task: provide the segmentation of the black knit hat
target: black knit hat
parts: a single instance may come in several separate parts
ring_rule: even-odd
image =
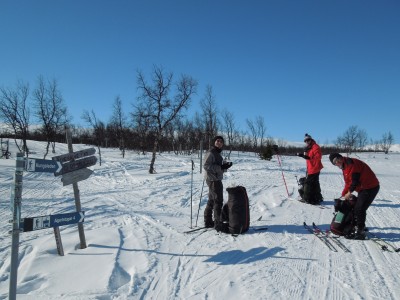
[[[329,159],[333,165],[334,163],[334,159],[338,158],[342,158],[343,156],[341,154],[337,153],[331,153],[329,156]]]
[[[215,136],[213,140],[214,144],[216,140],[219,139],[221,139],[224,143],[224,138],[221,136]]]
[[[312,137],[307,133],[306,133],[304,138],[304,142],[305,142],[312,139]]]

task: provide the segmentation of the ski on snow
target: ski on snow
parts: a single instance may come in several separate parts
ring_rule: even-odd
[[[378,246],[379,246],[382,251],[393,252],[400,252],[400,248],[396,248],[394,245],[379,237],[373,233],[368,231],[366,231],[367,236],[367,240],[371,240],[372,241]]]
[[[201,230],[204,230],[200,233],[203,233],[209,230],[214,229],[213,227],[201,227],[197,228],[182,232],[185,234],[188,234],[195,233]],[[268,230],[268,227],[249,227],[256,232],[259,232]],[[241,234],[230,234],[234,237],[236,237],[240,235]],[[221,232],[217,232],[218,234]]]
[[[345,252],[351,252],[339,239],[339,237],[335,237],[330,234],[332,234],[330,230],[326,230],[325,232],[320,228],[313,222],[312,224],[314,229],[315,230],[323,235],[325,235],[331,241],[332,241],[340,248]]]
[[[318,230],[316,230],[312,227],[311,227],[304,222],[303,225],[309,232],[313,234],[331,250],[331,251],[338,252],[336,248],[334,246],[330,241],[327,236],[320,231]]]
[[[182,232],[186,234],[187,233],[191,233],[204,229],[204,230],[213,229],[213,228],[204,227],[201,227],[197,228]]]

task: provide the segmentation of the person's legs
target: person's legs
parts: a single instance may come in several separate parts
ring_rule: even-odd
[[[304,187],[304,200],[309,203],[312,204],[319,204],[322,197],[320,193],[319,180],[319,173],[314,173],[316,174],[309,174],[307,177]]]
[[[375,198],[378,192],[380,187],[378,185],[376,188],[365,190],[360,191],[358,194],[358,198],[355,205],[354,209],[355,221],[357,227],[357,231],[355,237],[355,239],[365,239],[365,225],[367,210]]]
[[[375,198],[379,190],[379,185],[378,187],[371,189],[359,191],[358,198],[355,205],[354,210],[357,228],[360,229],[364,229],[365,227],[366,216],[366,212],[369,207]]]
[[[217,224],[221,222],[221,215],[223,203],[223,186],[222,181],[215,181],[213,182],[214,188],[214,190],[216,197],[214,200],[213,206],[214,218],[214,223]]]
[[[217,195],[214,189],[214,186],[212,181],[208,181],[208,179],[206,182],[209,188],[208,196],[208,200],[206,206],[204,210],[204,221],[205,227],[214,227],[213,216],[213,211],[215,200],[217,197]]]

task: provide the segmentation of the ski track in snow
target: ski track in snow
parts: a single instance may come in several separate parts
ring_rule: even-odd
[[[338,252],[333,252],[302,226],[305,220],[309,226],[314,222],[324,229],[328,227],[333,217],[333,199],[339,196],[343,185],[342,173],[325,161],[320,178],[326,209],[297,202],[297,179],[305,175],[304,161],[294,157],[282,157],[282,168],[290,195],[287,194],[280,167],[276,160],[265,162],[251,156],[232,154],[233,168],[225,173],[224,188],[241,184],[246,187],[250,201],[251,228],[247,234],[236,237],[211,230],[187,234],[181,233],[189,228],[191,200],[194,226],[200,200],[201,207],[197,225],[203,226],[203,212],[208,190],[205,183],[202,195],[203,174],[199,172],[198,157],[162,155],[156,161],[157,174],[147,174],[149,156],[142,156],[132,153],[122,160],[117,150],[103,149],[102,166],[94,166],[94,175],[79,184],[82,206],[85,213],[85,231],[90,238],[87,249],[79,249],[75,225],[61,227],[66,257],[58,257],[51,229],[20,234],[18,289],[18,299],[239,299],[312,299],[400,299],[398,272],[400,265],[400,254],[383,252],[371,241],[351,241],[340,238],[352,253],[344,253],[337,245]],[[376,161],[371,153],[362,157],[373,168],[389,171],[377,175],[381,182],[381,190],[368,212],[367,226],[386,240],[400,247],[400,233],[396,225],[400,218],[400,191],[398,187],[399,154],[393,159]],[[37,216],[75,211],[72,186],[63,187],[58,176],[39,173],[24,173],[22,216]],[[87,284],[91,289],[81,288],[57,294],[57,286],[62,284],[57,276],[40,271],[40,263],[80,258],[86,255],[88,260],[102,257],[107,263],[100,279],[104,286],[96,288],[96,281]],[[0,172],[1,211],[0,262],[0,299],[6,299],[10,267],[9,204],[13,165],[7,162],[4,171]],[[191,158],[195,161],[191,194]],[[268,231],[255,231],[254,228],[266,226]],[[64,146],[60,145],[58,151],[65,153]]]

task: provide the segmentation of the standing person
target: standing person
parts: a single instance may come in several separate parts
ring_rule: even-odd
[[[321,160],[322,159],[322,155],[320,147],[310,135],[307,132],[305,135],[304,141],[306,145],[304,153],[297,153],[297,156],[302,157],[306,160],[307,172],[305,181],[304,186],[304,193],[302,197],[305,202],[312,204],[318,204],[323,201],[323,196],[322,198],[319,178],[320,172],[323,167]]]
[[[232,166],[231,162],[224,163],[221,154],[224,143],[224,140],[222,136],[216,136],[213,140],[214,144],[211,148],[207,153],[205,157],[205,161],[203,167],[205,171],[205,179],[209,189],[208,197],[209,197],[206,207],[204,211],[204,217],[205,227],[209,228],[213,227],[219,230],[221,221],[221,214],[223,203],[223,186],[222,182],[223,176],[223,172]]]
[[[332,153],[329,157],[332,164],[340,168],[343,173],[345,185],[342,192],[342,196],[347,200],[351,200],[353,191],[358,193],[358,198],[354,206],[354,212],[356,228],[355,233],[354,233],[346,237],[354,239],[363,240],[366,238],[365,230],[366,212],[378,193],[380,188],[379,182],[375,174],[367,164],[358,159],[348,157],[344,157],[338,153]]]

